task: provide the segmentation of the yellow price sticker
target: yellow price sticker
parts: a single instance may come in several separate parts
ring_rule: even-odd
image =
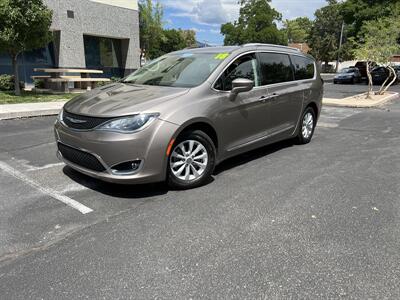
[[[222,60],[226,59],[229,55],[229,53],[220,53],[214,57],[216,58],[214,59]]]

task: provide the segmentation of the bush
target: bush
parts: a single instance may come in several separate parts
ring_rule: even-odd
[[[35,88],[42,89],[46,88],[45,87],[45,85],[44,80],[40,79],[36,79],[35,78],[34,83]]]
[[[10,75],[5,74],[1,74],[3,75],[0,75],[0,90],[3,91],[10,91],[14,90],[14,77]]]

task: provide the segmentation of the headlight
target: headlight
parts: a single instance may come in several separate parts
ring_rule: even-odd
[[[57,117],[57,120],[61,122],[63,121],[63,116],[64,108],[62,108],[59,113]]]
[[[99,130],[113,131],[123,133],[131,133],[136,132],[142,130],[150,125],[152,121],[154,121],[160,114],[140,114],[137,115],[116,119],[109,121],[97,128]]]

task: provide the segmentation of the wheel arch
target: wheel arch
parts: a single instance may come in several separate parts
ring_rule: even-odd
[[[217,151],[218,153],[219,141],[218,135],[214,127],[211,123],[211,122],[206,119],[200,118],[197,119],[194,119],[187,122],[182,125],[177,131],[174,136],[175,141],[182,133],[190,131],[199,130],[200,130],[207,134],[211,139],[212,140]]]

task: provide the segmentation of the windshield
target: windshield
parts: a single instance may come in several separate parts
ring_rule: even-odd
[[[212,53],[189,53],[169,54],[159,58],[128,76],[123,82],[147,85],[165,86],[178,87],[194,87],[199,85],[205,81],[228,54],[221,56],[220,54]]]

